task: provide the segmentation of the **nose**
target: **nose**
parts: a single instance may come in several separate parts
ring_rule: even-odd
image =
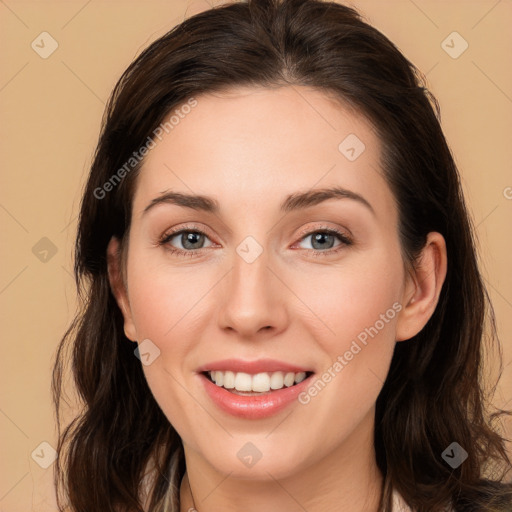
[[[233,267],[226,277],[220,291],[219,325],[221,329],[236,332],[241,339],[253,340],[258,337],[271,337],[284,330],[288,322],[288,316],[286,304],[287,298],[287,289],[276,275],[276,271],[272,269],[265,250],[251,263],[243,259],[238,253],[234,254]]]

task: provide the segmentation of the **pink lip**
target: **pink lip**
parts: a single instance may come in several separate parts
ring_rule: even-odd
[[[214,403],[223,411],[234,416],[246,419],[260,419],[265,418],[277,413],[282,410],[293,402],[297,401],[297,396],[310,385],[312,374],[301,382],[290,387],[285,387],[279,390],[271,391],[260,395],[250,396],[237,395],[214,383],[203,373],[198,374],[207,393]]]
[[[242,372],[250,374],[254,374],[266,372],[275,372],[279,371],[295,373],[313,371],[308,369],[280,361],[271,359],[261,359],[253,361],[246,361],[238,359],[226,359],[209,363],[202,366],[196,370],[199,373],[209,371],[225,371]]]

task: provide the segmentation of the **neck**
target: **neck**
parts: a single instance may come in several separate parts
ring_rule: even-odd
[[[226,512],[258,512],[262,510],[269,512],[305,512],[378,512],[382,487],[382,476],[377,467],[373,445],[373,414],[370,414],[355,430],[348,439],[325,457],[297,472],[289,473],[282,477],[274,477],[269,470],[267,479],[249,480],[219,473],[198,454],[185,446],[185,457],[187,470],[181,483],[180,493],[181,499],[180,512],[208,512],[219,510]]]

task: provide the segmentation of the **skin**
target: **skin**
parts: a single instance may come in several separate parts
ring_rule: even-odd
[[[181,486],[181,512],[192,508],[189,481],[198,512],[219,511],[376,511],[383,481],[376,465],[373,443],[375,403],[388,371],[395,342],[409,339],[422,329],[434,311],[446,272],[446,250],[443,236],[431,232],[415,271],[408,273],[400,252],[397,206],[380,169],[381,144],[369,121],[319,90],[288,86],[276,89],[244,88],[197,97],[198,104],[147,156],[136,187],[126,260],[118,259],[119,242],[113,237],[108,249],[110,283],[125,320],[124,331],[131,341],[149,339],[162,351],[151,365],[142,366],[154,397],[184,442],[187,471]],[[237,418],[218,409],[205,393],[195,370],[205,363],[229,357],[251,360],[269,357],[312,368],[318,377],[349,349],[353,340],[395,304],[402,308],[324,388],[305,405],[295,402],[271,418],[252,420]],[[362,195],[372,206],[373,211],[354,199],[331,199],[303,210],[280,213],[279,204],[289,194],[337,185]],[[212,196],[220,203],[219,215],[170,204],[161,204],[142,214],[147,205],[166,190]],[[170,253],[169,246],[187,251],[179,234],[162,247],[157,241],[172,228],[191,227],[207,234],[197,255],[188,258]],[[337,148],[348,134],[355,134],[367,147],[355,161],[349,161]],[[237,254],[236,247],[250,234],[264,250],[250,265]],[[344,245],[335,236],[320,247],[313,244],[313,235],[325,228],[336,228],[352,237],[353,245]],[[240,462],[236,452],[249,441],[263,454],[250,469]]]

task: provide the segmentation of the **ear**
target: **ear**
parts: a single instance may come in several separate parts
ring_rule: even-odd
[[[412,273],[408,275],[402,300],[403,307],[398,317],[396,333],[396,341],[408,340],[420,332],[427,323],[434,312],[438,302],[441,289],[445,279],[447,270],[447,259],[446,244],[443,236],[436,232],[430,232],[427,237],[425,245]]]
[[[119,241],[116,237],[112,237],[107,248],[107,260],[108,276],[112,292],[123,315],[124,319],[124,330],[126,337],[132,341],[137,341],[137,336],[128,298],[127,288],[123,278],[121,267],[121,246]]]

